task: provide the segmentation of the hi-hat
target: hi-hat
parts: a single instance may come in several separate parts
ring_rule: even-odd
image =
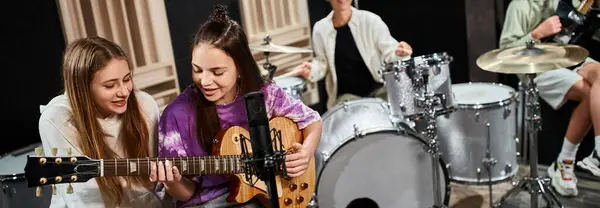
[[[480,56],[476,62],[479,67],[487,71],[506,74],[533,74],[573,66],[578,64],[585,60],[589,53],[586,49],[576,45],[552,43],[538,43],[528,42],[526,46],[520,46],[503,49],[496,49],[488,52]]]
[[[250,48],[252,50],[264,52],[269,52],[288,53],[312,53],[313,51],[309,49],[287,46],[276,45],[276,44],[269,42],[258,45],[251,45]]]

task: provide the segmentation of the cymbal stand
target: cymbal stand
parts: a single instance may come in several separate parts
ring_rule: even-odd
[[[417,75],[413,81],[417,87],[419,89],[415,99],[416,104],[424,108],[424,117],[428,123],[424,133],[429,139],[428,144],[426,148],[427,152],[431,154],[432,164],[433,191],[434,201],[432,208],[446,208],[442,200],[442,194],[440,189],[441,185],[439,169],[439,162],[440,158],[439,143],[437,137],[436,111],[435,106],[441,103],[441,98],[432,91],[427,90],[429,78],[429,69],[422,70],[416,70]]]
[[[265,63],[263,64],[263,68],[268,71],[269,74],[268,75],[269,81],[273,80],[274,75],[276,70],[277,70],[277,67],[269,62],[269,58],[270,52],[263,52],[263,53],[265,57]],[[270,43],[271,39],[270,34],[267,34],[265,38],[262,40],[266,41],[262,44],[264,45],[268,45]]]
[[[526,118],[529,136],[529,150],[528,152],[530,156],[530,175],[525,177],[521,180],[501,198],[499,202],[494,204],[494,207],[499,207],[509,198],[523,190],[528,190],[531,197],[531,207],[538,208],[539,204],[538,196],[541,195],[549,206],[553,205],[557,207],[563,207],[558,198],[551,188],[549,187],[550,179],[548,178],[541,178],[538,174],[538,158],[537,135],[539,130],[541,130],[541,114],[538,99],[538,90],[534,82],[535,74],[526,74],[527,81],[525,87],[527,95],[526,98]]]

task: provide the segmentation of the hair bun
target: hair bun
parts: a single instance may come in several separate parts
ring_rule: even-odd
[[[211,17],[212,20],[215,21],[220,22],[224,22],[222,23],[228,22],[229,18],[228,17],[228,12],[226,6],[218,4],[219,5],[215,5],[213,13]]]

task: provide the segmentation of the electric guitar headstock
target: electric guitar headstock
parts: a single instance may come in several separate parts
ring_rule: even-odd
[[[52,194],[56,196],[56,184],[69,184],[66,191],[67,195],[73,193],[73,189],[71,183],[83,183],[97,176],[100,176],[100,161],[91,159],[86,156],[71,156],[71,148],[66,149],[67,156],[56,156],[58,152],[58,148],[52,148],[52,157],[43,156],[43,149],[39,147],[35,149],[36,155],[28,155],[24,170],[28,188],[29,187],[37,187],[36,192],[36,196],[40,198],[42,186],[52,185]]]

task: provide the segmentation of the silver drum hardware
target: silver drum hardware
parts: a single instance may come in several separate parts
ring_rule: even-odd
[[[517,153],[517,137],[516,118],[517,92],[509,86],[492,83],[462,83],[453,85],[456,107],[454,112],[437,118],[438,132],[443,161],[447,162],[451,180],[471,184],[493,184],[507,180],[513,177],[518,172]]]
[[[425,99],[423,96],[427,90],[433,93],[440,100],[433,104],[437,115],[449,113],[453,110],[454,104],[454,100],[452,92],[452,83],[450,75],[450,64],[453,60],[453,57],[444,52],[414,57],[408,60],[386,63],[379,72],[384,80],[387,91],[391,114],[393,121],[401,121],[407,118],[410,120],[418,120],[424,117],[425,105],[424,106]]]
[[[434,203],[433,193],[434,185],[432,178],[434,166],[432,162],[431,154],[427,152],[427,144],[423,137],[405,124],[398,125],[391,122],[389,118],[389,105],[380,98],[363,98],[344,102],[337,105],[323,115],[323,132],[321,141],[315,153],[317,176],[317,185],[314,196],[312,206],[332,208],[345,208],[352,204],[362,207],[431,207]],[[437,167],[439,171],[439,191],[444,204],[448,205],[450,190],[448,175],[444,164],[441,160]]]
[[[306,82],[302,79],[298,77],[286,77],[282,78],[275,78],[274,80],[275,84],[281,87],[288,94],[296,99],[300,100],[302,99],[302,95],[306,89]]]

